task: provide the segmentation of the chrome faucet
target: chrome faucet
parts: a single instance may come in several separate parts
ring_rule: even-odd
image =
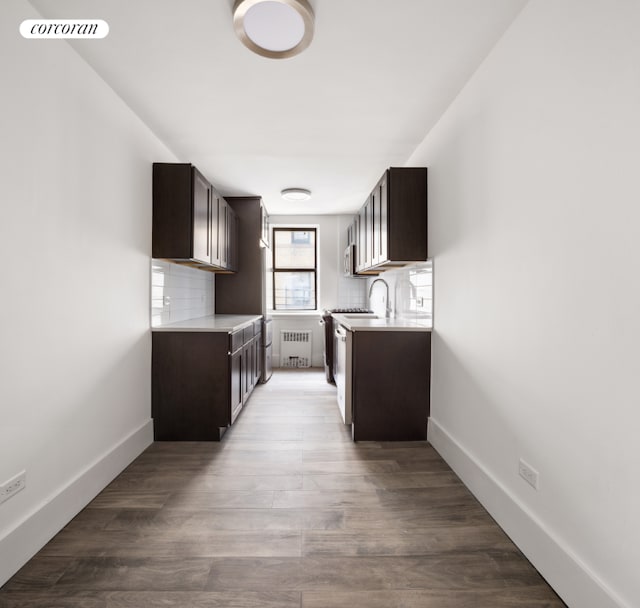
[[[385,318],[390,318],[391,308],[389,304],[389,285],[385,280],[381,278],[377,278],[371,284],[368,296],[370,301],[373,288],[377,282],[382,282],[386,288],[385,311]]]

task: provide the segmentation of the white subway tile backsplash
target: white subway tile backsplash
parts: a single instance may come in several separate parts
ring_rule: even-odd
[[[156,326],[211,315],[215,310],[215,274],[185,266],[170,263],[163,260],[153,259],[151,263],[151,325]]]
[[[164,286],[160,285],[154,285],[152,284],[151,292],[151,296],[152,300],[154,299],[158,299],[162,300],[164,293]]]
[[[165,276],[161,269],[160,270],[155,264],[152,270],[152,274],[151,285],[156,286],[163,287],[164,281]]]
[[[357,279],[340,276],[338,279],[338,289],[337,293],[338,299],[334,307],[343,308],[362,308],[367,306],[367,282],[363,279]]]
[[[433,269],[432,260],[400,269],[387,271],[380,275],[388,284],[393,313],[396,318],[418,320],[433,319]],[[371,284],[370,280],[367,284]]]

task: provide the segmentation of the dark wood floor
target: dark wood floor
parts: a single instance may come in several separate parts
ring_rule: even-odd
[[[257,388],[237,422],[221,443],[157,443],[150,447],[0,590],[0,607],[61,608],[357,608],[536,608],[565,606],[428,443],[353,443],[339,418],[334,389],[325,383],[323,372],[315,371],[277,371],[270,382]]]

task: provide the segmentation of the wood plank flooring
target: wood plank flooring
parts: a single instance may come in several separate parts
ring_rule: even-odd
[[[221,443],[155,443],[139,457],[0,590],[0,607],[61,608],[484,608],[559,608],[565,606],[428,443],[352,443],[348,429],[341,424],[333,387],[325,383],[323,371],[276,371],[269,384],[258,386],[240,417]]]

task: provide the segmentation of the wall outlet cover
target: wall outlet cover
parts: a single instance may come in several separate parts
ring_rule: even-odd
[[[4,502],[26,487],[26,471],[22,471],[14,477],[3,483],[0,487],[0,504]]]
[[[539,475],[538,471],[536,470],[523,460],[521,458],[519,461],[519,475],[536,490],[538,489],[538,485]]]

